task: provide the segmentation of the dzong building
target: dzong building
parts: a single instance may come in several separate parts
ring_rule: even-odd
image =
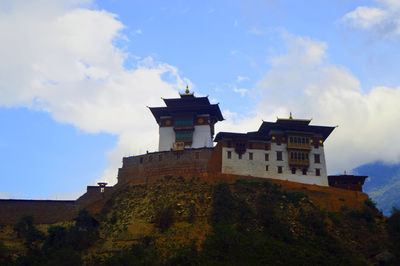
[[[218,104],[211,104],[208,97],[197,97],[187,89],[179,98],[163,99],[165,106],[161,107],[149,107],[159,127],[159,151],[137,156],[123,158],[123,167],[119,170],[118,183],[124,183],[138,176],[153,176],[157,174],[161,177],[168,174],[197,175],[214,172],[222,174],[269,178],[322,186],[329,186],[324,149],[324,143],[335,128],[330,126],[311,125],[311,120],[295,119],[291,116],[285,119],[279,118],[274,122],[267,122],[263,121],[258,130],[245,133],[229,132],[219,132],[214,137],[214,125],[224,119]]]

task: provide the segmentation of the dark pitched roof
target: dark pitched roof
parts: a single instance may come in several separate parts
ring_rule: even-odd
[[[262,135],[257,132],[240,133],[224,132],[219,132],[216,136],[214,140],[215,141],[217,142],[223,139],[228,139],[235,140],[239,139],[258,140],[267,140],[270,138],[267,136]]]
[[[181,93],[181,98],[177,98],[163,99],[167,107],[172,107],[180,105],[210,105],[210,103],[208,97],[195,97],[195,96],[191,94],[187,95],[182,95]]]
[[[210,104],[208,97],[196,97],[191,94],[180,94],[180,98],[163,99],[167,107],[149,107],[155,119],[159,122],[161,116],[170,116],[177,113],[183,113],[181,112],[200,114],[208,114],[215,117],[219,121],[224,120],[218,104]]]
[[[269,133],[271,130],[288,131],[305,132],[317,134],[321,134],[324,140],[328,137],[335,127],[318,126],[309,125],[311,120],[285,119],[278,119],[277,122],[263,122],[258,131],[251,132],[245,133],[241,133],[221,132],[217,134],[214,140],[217,142],[223,139],[236,139],[245,138],[249,140],[269,140]]]
[[[259,132],[264,135],[268,135],[269,131],[271,130],[292,131],[297,131],[308,132],[312,133],[321,134],[324,140],[328,137],[335,128],[336,127],[321,126],[317,126],[309,125],[309,124],[305,122],[301,123],[298,123],[298,121],[293,121],[292,123],[287,121],[287,122],[282,123],[276,122],[263,122],[258,131]]]

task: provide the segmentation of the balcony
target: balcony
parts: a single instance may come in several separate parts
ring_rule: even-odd
[[[309,160],[305,160],[291,159],[289,157],[289,165],[292,166],[304,167],[308,167],[310,165]]]
[[[290,149],[310,150],[311,150],[311,146],[310,139],[308,136],[301,136],[291,135],[293,136],[288,136],[287,141],[288,139],[287,148]]]
[[[184,142],[174,142],[173,145],[172,149],[173,151],[177,151],[184,150],[185,144]]]
[[[304,143],[290,143],[290,141],[287,145],[287,148],[290,149],[296,149],[307,150],[311,150],[311,145],[308,143],[302,144]]]

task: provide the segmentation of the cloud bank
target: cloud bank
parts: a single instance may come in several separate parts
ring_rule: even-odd
[[[377,7],[365,6],[359,6],[354,10],[344,15],[342,19],[345,23],[355,28],[366,30],[371,30],[380,35],[386,37],[391,37],[400,35],[400,1],[396,0],[378,0],[377,3]]]
[[[0,105],[8,107],[24,107],[48,112],[56,121],[72,124],[88,133],[104,132],[120,136],[117,147],[108,154],[110,168],[104,174],[106,181],[115,183],[116,171],[121,165],[121,157],[145,151],[143,147],[150,150],[156,148],[157,136],[154,127],[154,120],[145,106],[161,105],[160,94],[164,97],[175,97],[177,89],[184,88],[184,82],[179,75],[176,68],[165,63],[155,62],[150,57],[138,62],[134,69],[125,69],[124,63],[128,55],[114,44],[115,40],[124,38],[122,31],[124,27],[115,14],[102,10],[90,9],[90,1],[6,1],[0,13],[0,31],[3,37],[0,46]]]

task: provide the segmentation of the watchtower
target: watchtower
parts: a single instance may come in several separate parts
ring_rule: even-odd
[[[180,94],[180,98],[163,99],[167,107],[149,107],[159,126],[159,151],[178,150],[193,148],[213,147],[214,125],[219,121],[224,120],[218,104],[210,104],[208,97],[195,97],[193,92],[191,93],[187,86],[185,93]]]

